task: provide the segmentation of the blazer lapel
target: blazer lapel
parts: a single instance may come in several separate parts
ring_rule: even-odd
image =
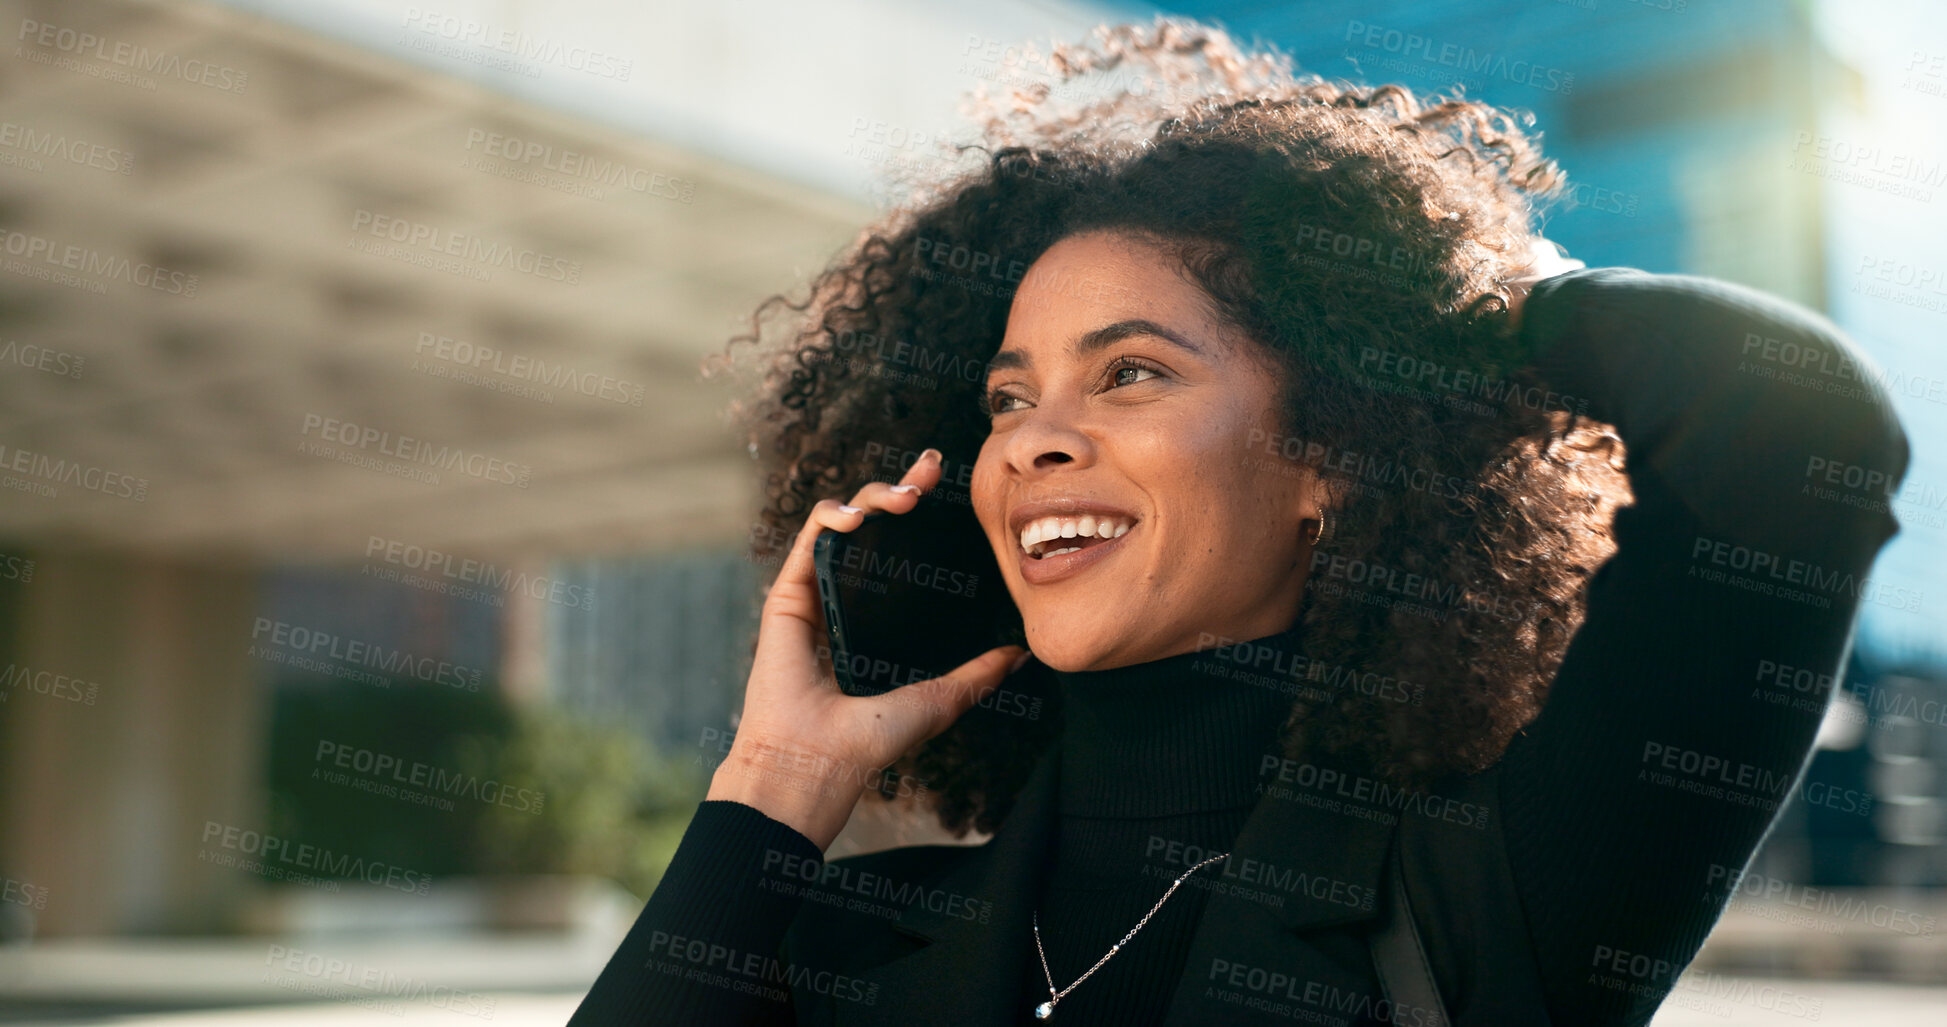
[[[863,983],[878,986],[878,1000],[871,1006],[839,1002],[835,1024],[955,1025],[1012,1023],[1033,1003],[1020,975],[1032,942],[1032,911],[1056,813],[1057,760],[1052,749],[1041,758],[993,839],[971,851],[932,890],[992,903],[992,914],[985,923],[953,914],[945,906],[916,904],[906,907],[894,929],[926,943],[923,948],[858,974]]]
[[[1378,1003],[1362,930],[1330,931],[1372,919],[1384,911],[1383,874],[1398,815],[1390,810],[1360,806],[1311,789],[1266,783],[1265,792],[1242,829],[1200,919],[1166,1022],[1175,1025],[1288,1023],[1303,1012],[1323,1013],[1334,1023]]]
[[[1335,1020],[1353,1020],[1379,1002],[1362,925],[1384,911],[1383,873],[1399,814],[1385,807],[1364,805],[1315,789],[1269,783],[1213,883],[1165,1022],[1173,1025],[1289,1023],[1294,1011],[1320,1012]],[[994,839],[968,853],[929,890],[993,904],[987,923],[958,916],[946,905],[909,904],[892,928],[924,946],[855,975],[877,989],[874,1004],[836,1003],[834,1025],[890,1024],[948,1027],[1015,1022],[1046,994],[1039,981],[1022,978],[1032,942],[1031,916],[1056,816],[1057,760],[1052,750],[1041,758]]]

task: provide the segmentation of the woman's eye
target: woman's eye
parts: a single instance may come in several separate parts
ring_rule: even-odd
[[[1016,408],[1008,404],[1019,402],[1019,398],[997,391],[990,394],[986,405],[988,414],[997,414],[1011,411]]]
[[[1112,385],[1119,386],[1133,384],[1146,379],[1140,376],[1155,377],[1157,373],[1149,368],[1136,365],[1123,365],[1112,369]]]

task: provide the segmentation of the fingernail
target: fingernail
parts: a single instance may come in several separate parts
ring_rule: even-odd
[[[921,459],[925,459],[929,456],[935,460],[943,460],[943,454],[935,448],[930,447],[922,452]]]
[[[896,485],[891,487],[891,491],[899,493],[918,493],[920,490],[918,485],[907,484]]]
[[[862,512],[862,508],[841,504],[838,508],[843,513],[852,514]]]
[[[1009,670],[1009,674],[1019,671],[1032,657],[1031,651],[1024,650],[1012,663]]]

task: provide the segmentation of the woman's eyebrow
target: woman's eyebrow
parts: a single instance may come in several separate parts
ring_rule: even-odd
[[[1141,335],[1148,335],[1162,339],[1198,356],[1204,355],[1203,350],[1177,333],[1150,320],[1137,318],[1119,321],[1084,333],[1071,344],[1070,352],[1077,357],[1085,356],[1123,339]],[[986,368],[990,372],[1031,366],[1031,359],[1025,351],[1005,349],[995,354]]]

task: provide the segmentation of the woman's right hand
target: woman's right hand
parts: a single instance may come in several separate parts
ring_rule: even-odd
[[[876,481],[861,488],[847,505],[828,498],[814,505],[769,591],[761,613],[757,646],[736,735],[728,754],[714,774],[706,799],[742,802],[799,831],[822,850],[839,834],[868,783],[876,784],[878,772],[918,744],[940,733],[1000,683],[1028,653],[1018,645],[992,649],[941,677],[908,684],[878,696],[845,696],[831,677],[826,626],[813,561],[813,546],[822,529],[851,532],[873,511],[907,514],[940,479],[941,455],[929,447],[896,485]]]

